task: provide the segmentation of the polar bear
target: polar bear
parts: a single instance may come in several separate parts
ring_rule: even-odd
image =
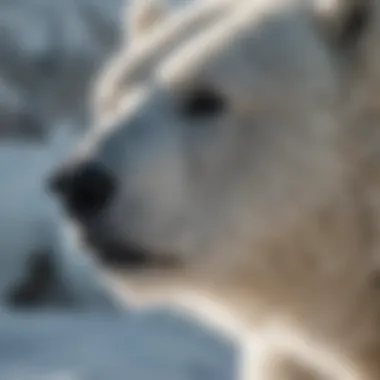
[[[373,281],[378,263],[380,217],[379,180],[379,72],[380,4],[379,0],[240,0],[230,1],[199,2],[165,21],[161,27],[148,32],[111,62],[100,77],[94,103],[94,125],[71,158],[52,175],[49,185],[81,232],[82,237],[119,292],[135,302],[169,301],[190,309],[242,339],[241,379],[279,380],[314,379],[374,380],[380,377],[380,324],[376,288]]]

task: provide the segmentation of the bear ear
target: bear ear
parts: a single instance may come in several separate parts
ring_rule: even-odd
[[[375,0],[316,0],[316,7],[318,23],[322,31],[330,42],[337,48],[345,50],[356,46],[365,35],[370,26],[372,20],[372,16],[375,12]]]
[[[167,1],[163,0],[134,0],[130,6],[127,11],[128,33],[128,38],[133,40],[140,37],[154,28],[158,24],[162,22],[165,18],[168,11],[168,6]]]

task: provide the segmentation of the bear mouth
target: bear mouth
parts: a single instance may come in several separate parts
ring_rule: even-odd
[[[84,242],[100,265],[113,269],[128,269],[138,271],[148,269],[171,269],[178,266],[180,264],[175,259],[167,255],[161,255],[156,252],[153,252],[133,242],[119,242],[111,239],[107,239],[98,235],[85,234]]]

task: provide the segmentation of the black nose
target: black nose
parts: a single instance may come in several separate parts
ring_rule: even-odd
[[[115,183],[109,172],[99,164],[92,162],[85,162],[80,164],[73,164],[67,165],[59,169],[49,178],[48,183],[49,189],[60,197],[68,212],[76,217],[83,218],[94,216],[103,210],[114,194],[115,188]]]

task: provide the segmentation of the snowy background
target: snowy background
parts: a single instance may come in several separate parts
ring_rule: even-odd
[[[217,338],[202,328],[166,312],[152,314],[116,316],[93,314],[79,314],[61,313],[57,314],[35,313],[31,315],[19,314],[3,314],[0,318],[0,379],[5,380],[232,380],[234,372],[234,355],[233,347]]]

